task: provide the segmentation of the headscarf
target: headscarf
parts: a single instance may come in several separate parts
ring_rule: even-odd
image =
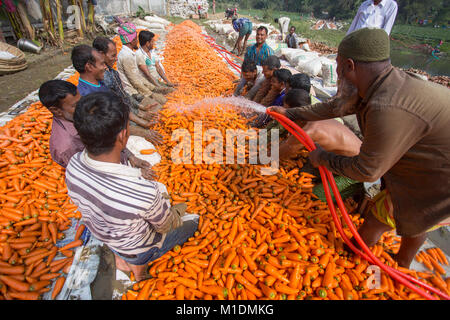
[[[119,26],[118,33],[119,33],[122,44],[127,44],[133,41],[137,36],[136,28],[133,24],[129,23],[124,23]]]

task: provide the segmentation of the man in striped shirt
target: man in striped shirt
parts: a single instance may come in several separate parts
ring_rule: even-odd
[[[148,277],[146,267],[149,262],[158,258],[178,244],[182,244],[196,232],[199,217],[183,222],[182,217],[186,208],[178,210],[170,205],[165,186],[157,182],[144,179],[140,170],[121,163],[120,154],[126,146],[129,135],[129,107],[113,94],[101,92],[82,97],[74,113],[74,124],[86,149],[72,157],[66,171],[66,182],[69,195],[82,213],[82,220],[95,237],[106,244],[115,254],[117,268],[125,272],[132,271],[138,282]]]

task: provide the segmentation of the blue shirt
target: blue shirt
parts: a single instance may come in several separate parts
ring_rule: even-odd
[[[257,50],[257,44],[254,45],[248,48],[244,60],[245,60],[249,59],[254,61],[256,65],[262,66],[263,61],[269,56],[274,54],[274,52],[272,48],[265,43],[264,43],[258,53]]]
[[[78,87],[77,87],[80,94],[82,96],[88,95],[88,94],[96,92],[110,92],[110,88],[106,87],[103,81],[99,81],[98,85],[93,84],[80,78],[79,81]]]
[[[246,18],[240,18],[236,20],[235,20],[232,25],[233,25],[234,30],[238,32],[239,32],[239,31],[245,23],[250,22],[250,20]]]
[[[283,101],[285,94],[285,89],[283,89],[281,93],[276,97],[274,101],[271,105],[274,106],[283,106]]]

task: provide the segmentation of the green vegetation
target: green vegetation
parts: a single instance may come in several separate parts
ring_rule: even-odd
[[[295,26],[299,35],[317,42],[321,42],[329,46],[336,47],[344,37],[349,26],[353,18],[354,14],[348,18],[340,20],[339,21],[348,23],[340,30],[311,30],[310,14],[308,13],[282,11],[273,9],[271,5],[261,9],[245,7],[246,2],[253,2],[249,0],[247,1],[240,1],[237,14],[257,18],[261,21],[274,24],[274,19],[285,15],[291,19],[291,25]],[[399,45],[411,47],[427,44],[433,47],[438,44],[441,39],[445,42],[441,47],[441,51],[450,54],[450,28],[435,28],[431,25],[425,26],[421,26],[417,24],[401,24],[402,20],[400,9],[395,24],[391,33],[392,38],[396,40]],[[219,3],[216,6],[216,13],[224,12],[227,7],[234,7],[233,3]],[[399,6],[404,1],[398,0]],[[337,4],[343,0],[336,0]],[[349,0],[348,3],[353,2],[357,2]],[[347,12],[354,12],[350,10]],[[343,6],[343,12],[345,11]]]

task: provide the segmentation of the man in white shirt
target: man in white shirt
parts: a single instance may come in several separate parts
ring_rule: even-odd
[[[286,40],[285,39],[285,37],[288,33],[289,28],[290,18],[286,17],[281,17],[277,19],[275,19],[275,23],[279,23],[280,30],[282,37],[282,41]]]
[[[368,27],[384,29],[389,36],[397,14],[398,6],[396,1],[390,0],[368,0],[363,2],[357,12],[350,27],[347,32],[348,34],[359,29]]]
[[[135,26],[129,23],[124,23],[119,28],[119,34],[123,45],[118,55],[117,66],[117,70],[119,73],[125,91],[130,95],[134,95],[138,93],[146,97],[151,97],[163,105],[168,100],[158,90],[158,88],[141,75],[136,63],[136,54],[134,50],[138,50],[138,40]]]

